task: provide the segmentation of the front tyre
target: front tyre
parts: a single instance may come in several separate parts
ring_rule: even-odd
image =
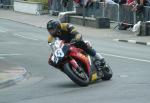
[[[102,67],[103,77],[100,79],[105,80],[110,80],[111,79],[113,74],[112,70],[108,64],[107,63],[104,67],[103,69]]]
[[[80,86],[88,86],[90,80],[89,79],[88,75],[83,71],[81,76],[76,72],[72,69],[74,69],[71,64],[67,63],[64,65],[64,73],[74,82]]]

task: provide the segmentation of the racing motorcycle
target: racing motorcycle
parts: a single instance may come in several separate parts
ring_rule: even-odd
[[[97,70],[95,65],[94,63],[94,59],[87,54],[81,49],[76,47],[73,44],[75,43],[64,43],[64,41],[60,40],[57,37],[57,39],[50,43],[49,44],[49,45],[51,49],[51,54],[49,60],[53,62],[53,64],[63,72],[74,82],[80,86],[87,86],[91,83],[100,79],[105,80],[109,80],[111,79],[113,74],[112,71],[112,70],[108,64],[106,62],[105,65],[99,71]],[[85,42],[87,43],[87,45],[91,46],[89,42]]]

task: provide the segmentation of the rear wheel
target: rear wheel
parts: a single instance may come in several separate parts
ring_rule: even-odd
[[[100,79],[105,80],[110,80],[111,79],[113,74],[112,70],[108,64],[106,64],[102,70],[103,74],[103,77]]]
[[[71,64],[67,63],[64,65],[64,69],[65,75],[66,73],[68,77],[74,82],[80,86],[87,86],[88,85],[90,80],[89,79],[88,75],[87,74],[84,70],[85,69],[81,68],[80,64],[79,67],[80,68],[75,69]]]

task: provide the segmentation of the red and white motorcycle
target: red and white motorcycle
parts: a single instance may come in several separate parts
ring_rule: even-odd
[[[66,74],[72,81],[81,86],[86,86],[90,84],[92,82],[100,79],[105,80],[109,80],[111,79],[113,74],[111,69],[109,65],[106,63],[103,68],[99,71],[95,68],[92,57],[91,57],[87,54],[81,49],[74,46],[73,43],[67,44],[69,43],[65,43],[61,40],[57,39],[53,41],[53,42],[49,44],[51,48],[52,51],[50,56],[49,61],[54,62],[52,63],[56,65],[57,69],[58,68]],[[88,42],[87,42],[88,44],[90,43]]]

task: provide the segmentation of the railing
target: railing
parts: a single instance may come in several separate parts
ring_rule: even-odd
[[[61,1],[63,0],[48,0],[48,2],[49,10],[61,12],[68,11],[72,11],[74,6],[73,4],[73,0],[69,0],[67,6],[65,7],[62,3]]]
[[[150,7],[149,6],[145,6],[144,13],[144,21],[149,21],[150,19]]]
[[[120,7],[119,5],[119,13],[118,11],[119,15],[119,22],[124,22],[130,24],[135,24],[136,22],[136,13],[132,11],[132,7],[130,6],[125,5],[121,5]]]
[[[14,0],[0,0],[0,7],[3,8],[13,8],[13,4]]]
[[[146,21],[150,20],[150,7],[146,6],[145,5],[144,9],[143,13],[139,14],[144,16],[143,17],[142,19],[140,18],[139,20],[138,15],[138,14],[132,10],[132,7],[127,5],[110,4],[107,4],[99,2],[95,2],[92,6],[85,8],[85,16],[88,17],[95,17],[93,18],[102,17],[106,17],[110,19],[112,21],[119,22],[117,23],[124,22],[130,24],[134,24],[140,20],[142,21]],[[77,13],[80,12],[79,14],[82,15],[83,13],[82,7],[78,7],[77,9]]]

